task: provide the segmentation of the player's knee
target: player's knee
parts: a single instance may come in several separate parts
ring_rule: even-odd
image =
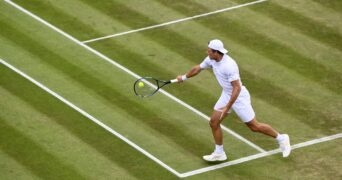
[[[215,129],[219,127],[219,123],[215,121],[211,121],[213,120],[209,121],[209,124],[212,129]]]

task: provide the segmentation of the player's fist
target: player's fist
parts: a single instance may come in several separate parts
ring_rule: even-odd
[[[178,84],[179,83],[183,82],[182,77],[182,75],[178,75],[176,79],[178,80]]]

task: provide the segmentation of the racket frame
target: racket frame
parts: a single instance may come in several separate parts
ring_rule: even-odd
[[[142,98],[148,97],[153,95],[157,92],[164,86],[168,84],[174,83],[178,82],[178,79],[174,79],[166,81],[157,79],[152,77],[142,77],[138,79],[137,79],[134,84],[133,87],[135,95],[136,95]],[[141,82],[141,81],[150,86],[155,88],[155,91],[147,95],[142,95],[137,93],[136,88],[137,83]],[[156,81],[156,85],[151,83],[146,79],[151,79],[155,81]]]

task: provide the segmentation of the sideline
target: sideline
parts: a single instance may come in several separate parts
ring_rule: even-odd
[[[275,149],[262,153],[260,153],[253,155],[230,161],[216,165],[203,168],[195,170],[180,174],[182,178],[191,176],[218,169],[238,164],[256,159],[257,159],[273,155],[281,152],[280,149]],[[337,134],[325,137],[312,140],[296,144],[291,146],[292,150],[297,149],[304,147],[309,146],[320,143],[333,140],[335,139],[342,138],[342,133],[338,133],[340,134]]]

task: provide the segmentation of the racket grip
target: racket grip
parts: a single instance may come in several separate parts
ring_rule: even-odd
[[[178,82],[178,79],[174,79],[170,80],[171,83],[175,83]]]

